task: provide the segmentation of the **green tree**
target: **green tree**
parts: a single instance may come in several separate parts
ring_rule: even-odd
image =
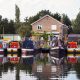
[[[25,36],[29,37],[30,35],[30,31],[31,33],[30,29],[30,25],[26,24],[28,25],[25,25],[24,22],[18,30],[18,33],[22,36],[20,37],[25,37]]]
[[[0,14],[0,34],[2,34],[2,26],[3,28],[2,23],[2,16]]]
[[[32,36],[31,35],[32,31],[31,33],[32,29],[32,28],[28,21],[28,17],[26,17],[25,20],[26,21],[22,23],[25,27],[26,25],[26,30],[27,32],[26,37]]]
[[[19,33],[21,37],[25,37],[26,35],[27,29],[26,31],[26,26],[22,26],[18,29],[18,33]]]
[[[71,26],[71,22],[68,16],[64,14],[62,16],[62,23],[68,26],[69,30],[68,28],[68,33],[72,33],[73,31]]]
[[[0,23],[2,20],[2,16],[0,14]]]
[[[1,15],[0,18],[0,34],[15,34],[15,32],[14,21],[12,20],[8,21],[8,19],[6,18],[3,19]]]
[[[28,25],[29,20],[27,16],[24,20],[26,24],[27,23]]]
[[[80,79],[80,75],[79,77],[80,71],[80,63],[79,62],[75,64],[74,67],[74,68],[76,72],[77,78]]]
[[[8,23],[8,19],[6,18],[4,19],[2,19],[2,34],[6,34],[7,33]]]
[[[74,18],[71,22],[73,31],[74,34],[75,32],[75,20]]]
[[[74,33],[79,34],[80,34],[80,12],[79,12],[75,20],[72,22],[73,28]]]
[[[68,16],[64,14],[62,14],[63,23],[67,25],[67,26],[71,26],[71,22]]]
[[[6,30],[8,34],[15,34],[16,32],[14,22],[15,21],[11,20],[10,21],[8,25],[8,29]]]
[[[61,19],[61,17],[59,13],[55,13],[53,16],[53,18],[57,19],[59,22]]]
[[[38,11],[40,12],[35,15],[36,16],[29,17],[29,19],[28,20],[30,24],[34,22],[42,17],[46,15],[49,15],[56,19],[60,21],[61,17],[59,13],[52,14],[49,10],[41,10],[42,11]]]
[[[15,22],[18,23],[20,22],[20,10],[18,6],[16,4],[15,7]]]
[[[19,29],[21,25],[20,24],[20,10],[18,6],[16,4],[15,7],[15,23],[16,33],[18,33],[18,29]]]

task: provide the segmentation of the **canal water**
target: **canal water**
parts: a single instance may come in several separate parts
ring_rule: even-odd
[[[52,62],[48,54],[43,54],[45,55],[41,54],[37,54],[33,59],[33,62],[29,62],[29,60],[27,63],[23,62],[20,61],[19,63],[15,63],[15,64],[9,62],[9,63],[0,64],[0,80],[80,80],[80,63],[67,63],[65,59],[65,62],[61,64],[56,64]]]

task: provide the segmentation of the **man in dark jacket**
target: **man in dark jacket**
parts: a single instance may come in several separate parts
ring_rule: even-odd
[[[34,49],[33,41],[29,38],[26,38],[24,42],[23,40],[23,46],[21,47],[29,49]]]

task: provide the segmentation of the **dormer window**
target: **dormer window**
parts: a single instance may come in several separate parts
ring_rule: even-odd
[[[37,28],[39,30],[43,29],[42,28],[42,25],[38,25]]]

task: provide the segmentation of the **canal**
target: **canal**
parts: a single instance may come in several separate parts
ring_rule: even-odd
[[[37,54],[33,59],[33,61],[29,61],[29,59],[26,63],[25,61],[21,62],[21,61],[18,63],[14,63],[14,64],[9,62],[9,63],[0,64],[0,80],[80,80],[80,63],[68,63],[65,61],[64,63],[60,64],[54,64],[50,59],[49,55],[47,54]]]

